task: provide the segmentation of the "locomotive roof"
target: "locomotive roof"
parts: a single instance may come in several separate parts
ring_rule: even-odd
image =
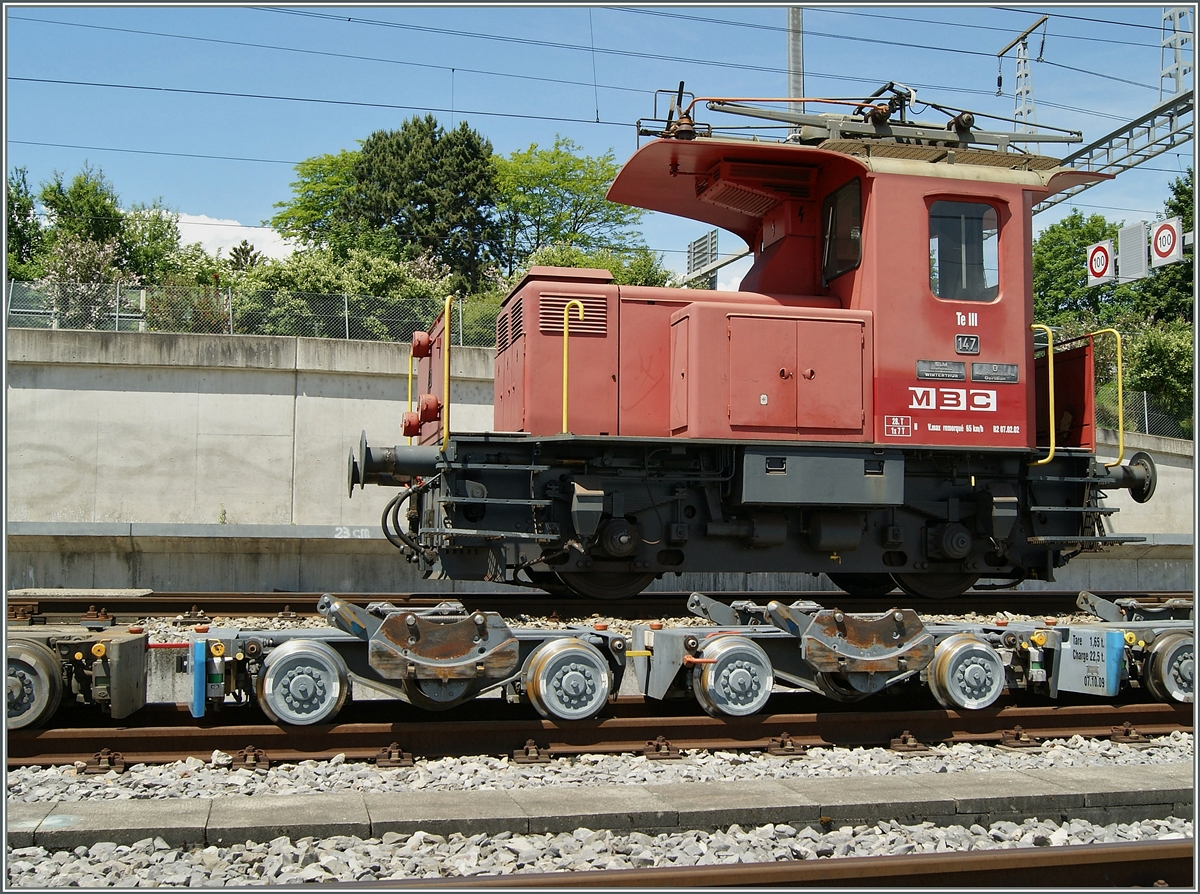
[[[769,206],[745,212],[700,200],[697,187],[698,178],[708,177],[722,163],[739,163],[776,169],[785,181],[789,167],[837,164],[848,171],[886,173],[1021,185],[1041,194],[1040,199],[1079,184],[1112,177],[1063,167],[1057,159],[1007,152],[848,139],[826,140],[815,147],[791,143],[705,138],[689,140],[659,138],[643,146],[625,163],[606,194],[610,201],[684,217],[729,230],[752,244],[761,220]],[[780,201],[792,197],[786,186],[759,182],[756,191],[774,192]]]

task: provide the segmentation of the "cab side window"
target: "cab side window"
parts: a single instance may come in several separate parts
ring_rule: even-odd
[[[994,301],[998,292],[998,215],[991,205],[977,202],[935,201],[929,207],[930,287],[933,294],[942,300]]]
[[[840,275],[857,267],[861,258],[861,237],[862,217],[860,181],[856,178],[828,195],[825,199],[822,208],[823,245],[822,272],[825,284]]]

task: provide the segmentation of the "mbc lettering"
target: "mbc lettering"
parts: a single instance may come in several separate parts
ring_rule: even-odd
[[[948,410],[955,411],[986,411],[993,412],[997,411],[996,390],[917,387],[909,386],[911,397],[910,409]]]

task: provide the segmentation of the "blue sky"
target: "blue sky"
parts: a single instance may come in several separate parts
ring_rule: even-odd
[[[652,117],[655,89],[673,89],[682,79],[698,95],[780,96],[786,94],[786,6],[292,6],[288,7],[68,6],[6,5],[6,171],[24,165],[35,187],[57,170],[71,176],[89,161],[112,181],[126,206],[158,198],[185,217],[184,237],[213,249],[247,238],[274,255],[283,250],[261,225],[290,194],[294,162],[355,146],[376,129],[397,129],[405,118],[431,110],[445,126],[466,119],[502,154],[566,135],[594,156],[611,150],[621,162],[638,147],[634,121]],[[806,95],[863,97],[890,79],[915,87],[924,99],[1011,118],[1015,77],[1014,50],[1002,62],[1004,96],[996,96],[997,52],[1045,13],[1051,18],[1029,41],[1034,91],[1039,124],[1082,130],[1086,144],[1150,110],[1159,100],[1161,6],[829,6],[804,9]],[[1154,219],[1168,193],[1168,184],[1193,158],[1192,142],[1080,195],[1075,205],[1113,220]],[[704,225],[650,214],[642,223],[646,241],[675,270],[685,269],[687,243],[705,233]],[[1064,216],[1072,206],[1064,203],[1034,218],[1040,228]],[[722,255],[743,246],[728,232],[720,237]],[[738,280],[744,265],[722,274],[722,288]],[[705,112],[701,120],[740,122]]]

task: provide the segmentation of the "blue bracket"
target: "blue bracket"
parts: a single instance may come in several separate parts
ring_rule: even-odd
[[[206,691],[206,669],[208,648],[206,639],[199,638],[192,641],[191,653],[189,657],[190,671],[192,679],[192,698],[190,706],[191,715],[195,718],[202,718],[205,713]]]

